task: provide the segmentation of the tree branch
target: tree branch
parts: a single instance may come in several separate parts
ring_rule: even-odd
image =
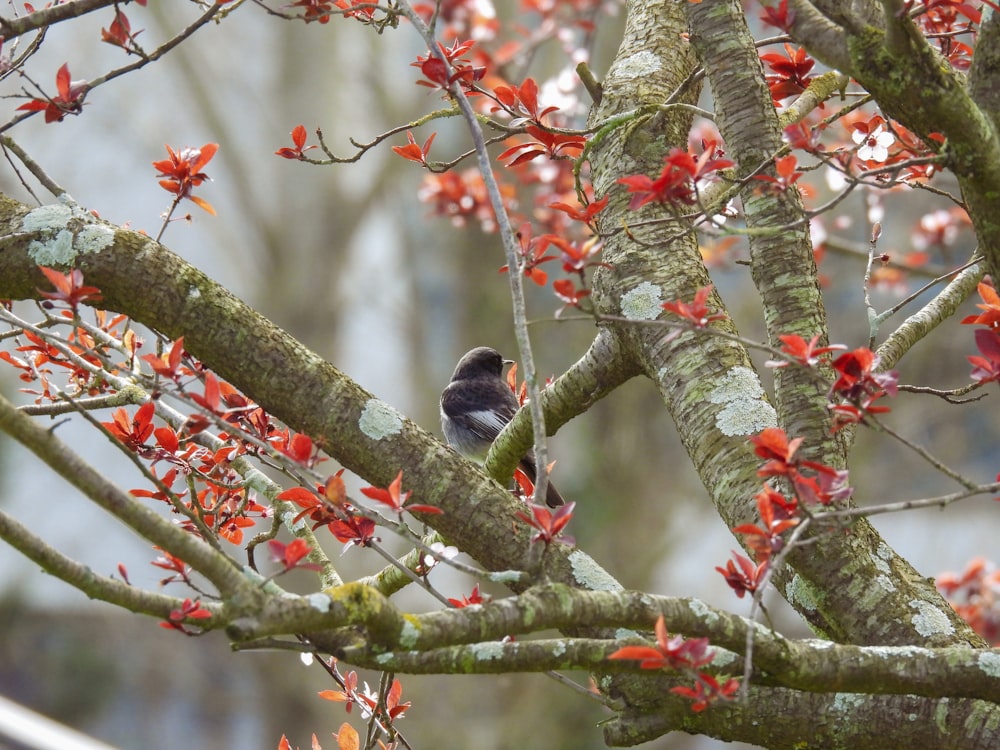
[[[116,5],[118,0],[73,0],[39,9],[19,18],[0,18],[0,34],[6,42],[35,30],[45,29],[63,21],[76,18],[102,8]]]
[[[121,607],[129,611],[167,619],[171,612],[182,605],[181,599],[147,591],[96,573],[88,567],[62,554],[8,514],[0,510],[0,537],[23,555],[37,564],[48,573],[60,579],[89,597]],[[221,607],[212,603],[202,603],[206,608],[214,611],[215,617],[221,613]]]
[[[54,471],[83,493],[88,498],[138,532],[145,538],[183,560],[213,583],[225,597],[244,588],[246,581],[239,569],[231,560],[202,541],[175,526],[141,504],[109,481],[57,438],[53,431],[44,429],[0,394],[0,429],[32,451]]]

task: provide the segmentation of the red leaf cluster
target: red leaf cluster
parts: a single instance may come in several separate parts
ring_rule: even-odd
[[[519,406],[523,406],[527,400],[527,386],[526,382],[522,382],[518,388],[517,382],[517,373],[518,365],[515,361],[508,370],[506,377],[506,381],[508,386],[517,399]]]
[[[471,220],[478,221],[484,232],[496,232],[496,220],[481,175],[477,169],[469,169],[458,172],[452,171],[427,175],[420,191],[420,198],[431,205],[433,214],[449,218],[455,226],[463,227]],[[512,209],[515,203],[516,192],[513,186],[507,183],[501,183],[500,190],[506,209]]]
[[[978,286],[978,291],[984,303],[977,305],[983,311],[980,315],[968,316],[962,320],[962,324],[976,324],[986,326],[975,331],[975,342],[981,356],[971,355],[967,358],[972,365],[971,379],[980,383],[993,382],[1000,382],[1000,296],[994,288],[982,281]]]
[[[452,84],[457,82],[462,86],[468,88],[485,75],[485,68],[475,66],[464,57],[472,48],[476,42],[470,40],[462,42],[455,40],[450,48],[438,43],[439,50],[447,63],[429,51],[423,56],[419,56],[410,66],[419,68],[424,77],[423,81],[418,79],[417,84],[434,89],[447,90]]]
[[[732,532],[745,535],[747,546],[754,550],[759,561],[767,562],[784,548],[783,533],[799,524],[798,518],[791,516],[787,511],[788,504],[780,494],[768,487],[755,496],[761,524],[743,524],[732,528]],[[763,571],[754,571],[753,581],[755,590]],[[781,498],[782,502],[775,502],[775,496]],[[742,592],[737,589],[737,593],[742,597]],[[722,574],[727,575],[728,570]]]
[[[71,77],[68,67],[68,63],[64,63],[57,72],[56,81],[57,96],[50,98],[35,98],[18,107],[17,111],[43,111],[46,123],[62,121],[67,114],[77,114],[82,111],[83,99],[88,87],[86,81],[71,81]]]
[[[546,115],[558,111],[558,107],[551,106],[540,110],[538,102],[538,87],[536,81],[528,76],[519,87],[503,85],[496,86],[493,90],[494,97],[500,106],[492,108],[492,113],[503,109],[514,117],[510,124],[512,128],[530,122],[543,127],[542,120]]]
[[[293,143],[293,147],[283,147],[274,152],[277,155],[287,159],[303,160],[304,156],[304,152],[318,147],[314,145],[304,146],[308,135],[305,127],[301,124],[294,127],[290,134]]]
[[[688,303],[681,300],[675,300],[661,304],[663,308],[675,314],[696,328],[705,328],[709,323],[727,318],[727,314],[723,312],[712,313],[706,304],[714,286],[710,284],[698,289],[692,302]]]
[[[308,543],[301,539],[296,539],[287,544],[277,540],[268,541],[269,550],[272,561],[282,566],[282,572],[287,572],[296,568],[311,570],[320,570],[321,566],[303,561],[313,550]]]
[[[180,199],[186,198],[214,216],[215,211],[211,204],[192,194],[193,189],[210,179],[202,170],[214,156],[219,148],[218,144],[209,143],[199,148],[186,147],[175,152],[169,145],[165,146],[169,155],[168,159],[153,162],[152,166],[159,171],[158,177],[166,178],[159,181],[160,186]]]
[[[664,159],[665,165],[658,177],[654,179],[644,175],[631,175],[618,180],[632,196],[629,206],[630,210],[636,210],[649,203],[690,206],[696,204],[696,190],[699,182],[708,179],[720,170],[733,166],[734,162],[722,157],[723,153],[715,141],[704,143],[702,154],[696,158],[689,151],[678,148],[673,148]]]
[[[173,573],[159,582],[161,587],[174,582],[183,582],[190,585],[191,583],[190,577],[191,570],[189,566],[181,560],[175,556],[157,547],[153,548],[163,553],[151,563],[154,566]]]
[[[794,362],[806,367],[815,367],[823,361],[822,356],[832,352],[847,349],[842,345],[818,346],[820,334],[815,335],[808,343],[802,337],[795,334],[778,336],[783,345],[781,351],[788,356],[790,360],[771,360],[766,363],[767,367],[778,368],[785,367]]]
[[[101,423],[113,436],[135,453],[147,447],[146,442],[152,434],[154,429],[151,422],[155,409],[155,405],[152,401],[148,401],[139,408],[134,417],[130,418],[125,408],[116,409],[113,413],[112,421]]]
[[[211,612],[201,607],[200,600],[192,600],[188,598],[183,601],[182,606],[170,612],[166,621],[160,623],[160,627],[177,630],[188,635],[195,635],[196,631],[189,630],[184,624],[185,620],[193,619],[200,620],[211,618]]]
[[[626,646],[612,653],[608,658],[619,660],[639,660],[639,668],[650,670],[671,669],[693,673],[695,680],[694,687],[677,686],[670,691],[693,701],[692,710],[698,713],[716,701],[730,699],[740,685],[736,679],[730,679],[723,686],[711,675],[700,669],[711,663],[714,657],[707,638],[686,639],[678,635],[669,637],[662,613],[654,624],[656,647],[642,646]]]
[[[591,294],[591,290],[584,288],[577,288],[573,281],[569,279],[560,279],[553,282],[552,287],[554,292],[558,298],[564,302],[566,307],[579,307],[581,300],[587,297]]]
[[[983,303],[976,306],[984,312],[977,315],[968,316],[961,320],[962,324],[974,324],[986,326],[991,329],[1000,329],[1000,297],[995,288],[984,282],[979,282],[977,289]]]
[[[815,64],[804,48],[794,48],[788,44],[784,44],[785,56],[778,53],[771,53],[760,55],[760,59],[773,71],[773,75],[766,75],[766,81],[773,100],[776,105],[785,99],[801,94],[808,86],[812,79],[808,74]],[[780,18],[776,16],[776,20],[780,22]]]
[[[802,438],[789,440],[781,428],[767,428],[749,439],[755,446],[755,453],[767,461],[758,471],[758,475],[764,477],[783,477],[789,481],[796,495],[796,500],[808,505],[817,504],[827,505],[850,497],[851,489],[847,484],[847,473],[817,462],[804,459],[795,455],[802,442]],[[775,493],[769,497],[769,502],[775,503],[780,494]],[[786,514],[794,509],[794,503],[786,505]]]
[[[709,640],[705,638],[685,639],[681,635],[669,636],[662,613],[657,620],[654,628],[656,647],[638,646],[626,646],[609,655],[608,659],[639,660],[641,669],[655,670],[664,669],[696,669],[710,664],[714,657],[709,648]]]
[[[1000,382],[1000,329],[984,329],[976,329],[975,336],[976,345],[982,356],[970,355],[967,358],[974,367],[970,375],[971,379],[979,383],[994,382]]]
[[[209,450],[196,444],[190,437],[212,425],[212,420],[200,413],[193,414],[179,430],[167,425],[154,427],[155,404],[152,400],[140,407],[132,417],[125,408],[115,410],[110,421],[101,424],[129,450],[152,462],[167,461],[176,466],[164,475],[157,489],[135,489],[131,494],[168,503],[174,512],[185,516],[181,522],[182,528],[201,535],[207,528],[233,544],[243,544],[245,529],[255,525],[255,518],[269,516],[272,511],[258,503],[236,476],[231,463],[238,455],[260,453],[262,444],[271,446],[274,453],[311,468],[322,460],[313,441],[306,436],[272,424],[269,415],[208,371],[204,375],[205,393],[184,393],[189,401],[242,429],[218,434],[226,444],[218,450]],[[175,379],[194,374],[193,369],[182,366],[182,342],[178,340],[162,358],[151,355],[151,363],[161,376]],[[203,485],[189,502],[183,502],[187,491],[175,492],[171,488],[181,475],[197,479]],[[337,497],[338,486],[342,495],[342,482],[337,475],[321,489],[329,497]],[[326,521],[317,511],[315,496],[306,490],[301,490],[310,501],[306,503],[315,520]]]
[[[422,164],[426,166],[429,150],[437,133],[435,132],[431,134],[422,146],[418,145],[414,139],[411,131],[407,130],[407,136],[408,144],[405,146],[393,146],[392,150],[399,155],[406,159]]]
[[[374,16],[375,12],[378,8],[378,4],[370,0],[335,0],[335,4],[337,8],[342,10],[344,18],[354,18],[364,22],[370,21]]]
[[[141,31],[132,32],[129,20],[122,10],[116,7],[114,18],[108,29],[101,28],[102,41],[109,44],[120,47],[128,53],[137,52],[135,39]]]
[[[969,562],[962,574],[945,573],[938,576],[935,581],[938,589],[946,598],[959,615],[995,648],[1000,647],[1000,572],[994,564],[981,557],[977,557]]]
[[[396,478],[390,483],[389,487],[384,489],[372,486],[361,488],[361,493],[370,498],[386,505],[394,512],[400,515],[405,511],[433,514],[440,514],[444,511],[434,506],[418,504],[405,505],[412,493],[408,491],[404,493],[401,489],[401,482],[403,473],[401,469]]]
[[[530,516],[519,511],[516,516],[536,530],[531,539],[532,544],[539,541],[549,544],[557,541],[569,544],[573,542],[567,537],[561,536],[561,532],[571,520],[575,506],[574,501],[553,509],[543,506],[529,503]]]
[[[775,168],[776,178],[769,175],[755,175],[754,179],[766,183],[768,188],[777,193],[785,192],[794,186],[804,172],[796,171],[798,166],[797,157],[793,154],[775,159]],[[801,189],[805,192],[805,186]]]
[[[479,584],[477,582],[468,596],[464,596],[460,599],[449,598],[448,601],[454,608],[463,608],[472,605],[477,605],[482,604],[486,601],[480,592]]]
[[[315,529],[325,525],[339,541],[348,545],[367,546],[378,539],[375,535],[376,525],[375,521],[357,512],[348,500],[341,476],[345,470],[341,469],[314,492],[302,487],[296,487],[285,490],[277,495],[276,499],[293,503],[303,509],[293,520],[292,525],[307,516]],[[390,492],[386,490],[381,491],[391,498]],[[398,499],[399,488],[396,489]]]
[[[545,254],[554,238],[552,235],[532,236],[532,226],[530,222],[523,222],[516,235],[520,246],[520,267],[524,275],[540,286],[544,286],[548,279],[548,274],[538,267],[544,263],[557,260],[557,256]],[[506,272],[510,269],[506,265],[500,268],[500,272]]]
[[[180,337],[173,344],[168,351],[159,356],[152,354],[144,355],[139,358],[147,362],[158,377],[166,378],[176,382],[183,376],[190,376],[193,372],[187,368],[181,367],[181,361],[184,353],[183,342],[184,337]]]
[[[64,302],[69,305],[75,314],[80,303],[87,302],[96,302],[103,299],[99,289],[94,286],[83,286],[83,273],[78,269],[74,269],[65,274],[51,268],[39,266],[41,271],[55,288],[55,292],[38,291],[45,299]]]
[[[513,146],[501,153],[497,158],[501,161],[512,159],[507,163],[507,167],[513,167],[532,160],[541,156],[546,156],[550,159],[559,159],[574,158],[582,153],[586,145],[586,138],[579,135],[555,133],[532,124],[527,126],[526,131],[533,139]]]
[[[578,205],[574,206],[561,202],[556,202],[549,204],[549,207],[565,213],[571,220],[585,224],[596,234],[595,219],[599,213],[605,209],[609,201],[609,197],[605,196],[604,198],[592,201],[583,206]]]
[[[958,40],[958,36],[975,30],[982,20],[982,10],[970,3],[959,0],[927,0],[920,4],[919,11],[911,16],[928,39],[937,44],[940,52],[956,70],[966,70],[970,67],[973,50],[971,46]],[[909,15],[913,12],[914,0],[905,0],[897,13]],[[990,7],[996,12],[1000,12],[1000,7],[989,0],[983,0],[982,4]]]
[[[788,0],[781,0],[776,6],[764,6],[760,19],[764,23],[775,27],[787,33],[790,29],[795,19],[795,14],[794,10],[789,11],[788,4]]]
[[[322,690],[317,695],[326,700],[345,703],[345,710],[350,714],[355,703],[360,706],[364,715],[372,716],[387,725],[404,716],[412,703],[401,701],[402,685],[398,679],[394,679],[382,697],[371,694],[366,683],[364,692],[358,689],[358,675],[353,669],[344,676],[342,690]]]
[[[300,18],[307,23],[317,21],[321,24],[325,24],[329,22],[331,14],[334,12],[335,7],[340,7],[332,0],[296,0],[288,5],[292,8],[301,8],[303,12]]]
[[[703,672],[698,674],[698,678],[692,688],[681,686],[671,688],[670,692],[692,700],[692,711],[697,713],[703,711],[714,703],[721,700],[731,700],[739,688],[739,680],[731,678],[721,685],[712,675]]]
[[[898,371],[878,372],[878,356],[865,346],[842,354],[833,361],[832,365],[838,376],[831,389],[831,396],[840,396],[846,403],[830,405],[835,420],[833,427],[835,431],[848,424],[863,422],[867,415],[890,412],[890,407],[876,405],[876,400],[886,395],[893,396],[897,393]]]
[[[848,498],[852,490],[847,484],[847,474],[820,463],[800,458],[796,455],[803,438],[789,440],[782,429],[768,428],[749,439],[755,447],[755,453],[766,461],[757,474],[763,477],[781,477],[791,485],[795,496],[787,498],[766,483],[755,497],[760,522],[738,525],[731,530],[744,536],[746,544],[754,553],[757,563],[734,551],[725,568],[715,567],[740,599],[747,593],[756,594],[765,580],[773,558],[786,547],[785,533],[799,524],[802,505],[827,504]]]
[[[754,594],[762,582],[771,562],[769,558],[756,565],[750,559],[736,551],[732,551],[732,560],[728,560],[725,568],[716,566],[716,570],[725,578],[727,583],[740,599],[747,593]]]
[[[126,316],[116,316],[109,321],[104,311],[94,311],[102,336],[97,337],[86,327],[79,325],[58,345],[29,330],[24,330],[16,340],[26,339],[27,343],[16,347],[15,351],[32,355],[23,359],[1,350],[0,359],[20,371],[18,378],[27,383],[39,382],[43,390],[21,389],[25,392],[39,395],[35,403],[58,400],[59,396],[51,391],[49,378],[54,372],[52,367],[58,367],[64,373],[72,392],[96,395],[113,391],[112,383],[98,371],[105,366],[114,375],[120,370],[112,364],[121,349],[133,350],[141,344],[133,332],[116,333],[113,329],[125,321]],[[66,286],[56,293],[60,299],[79,302],[94,298],[93,287],[83,287],[71,277],[66,280]],[[66,321],[77,321],[77,314],[70,309],[61,313]]]

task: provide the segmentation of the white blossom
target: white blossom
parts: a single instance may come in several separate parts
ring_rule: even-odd
[[[890,132],[885,131],[880,124],[870,134],[856,129],[851,138],[860,146],[857,153],[858,158],[864,161],[873,161],[884,162],[888,157],[888,147],[894,143],[895,138]]]

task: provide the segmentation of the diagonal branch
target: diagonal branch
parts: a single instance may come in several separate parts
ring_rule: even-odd
[[[202,541],[187,533],[139,503],[130,495],[113,484],[55,436],[54,431],[44,429],[33,419],[17,410],[6,398],[0,395],[0,429],[32,451],[54,471],[94,502],[156,545],[182,559],[216,586],[224,597],[245,589],[247,580],[234,562]]]
[[[35,534],[28,528],[6,513],[0,511],[0,538],[38,565],[48,573],[62,580],[91,598],[110,603],[133,612],[150,615],[166,620],[172,611],[179,608],[182,603],[181,599],[144,590],[115,579],[97,574],[88,567],[64,555]],[[205,603],[205,608],[216,609],[217,605]]]

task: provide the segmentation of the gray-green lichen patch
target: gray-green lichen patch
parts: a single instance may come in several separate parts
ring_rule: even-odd
[[[297,531],[303,528],[307,525],[307,520],[304,518],[299,518],[297,521],[295,520],[298,515],[297,508],[293,508],[288,505],[288,509],[283,512],[281,516],[283,524],[291,531]]]
[[[374,440],[381,440],[401,432],[403,425],[403,421],[400,415],[389,405],[377,399],[371,399],[366,403],[359,420],[359,428],[365,435]]]
[[[329,596],[321,592],[314,592],[306,597],[311,607],[323,613],[329,612],[331,605],[331,600]]]
[[[887,661],[912,660],[923,658],[929,658],[932,654],[926,649],[914,646],[892,646],[880,647],[877,646],[873,647],[869,647],[865,650],[874,656],[878,657]]]
[[[712,656],[712,666],[721,669],[731,665],[740,663],[740,656],[731,651],[716,647],[710,647],[709,652]]]
[[[727,436],[750,435],[777,424],[776,410],[765,400],[765,393],[755,372],[748,367],[737,366],[732,368],[722,377],[714,390],[709,393],[708,400],[712,403],[724,406],[716,416],[716,426]]]
[[[526,577],[522,571],[508,570],[506,571],[500,571],[490,572],[486,574],[487,579],[493,582],[508,585],[517,583]]]
[[[836,693],[831,705],[834,711],[840,714],[845,715],[854,713],[865,701],[865,696],[852,693]]]
[[[110,246],[114,241],[114,231],[106,225],[94,223],[83,227],[77,234],[75,240],[78,247],[81,253],[96,253]]]
[[[662,291],[660,287],[647,281],[639,284],[622,295],[620,302],[621,315],[630,320],[655,320],[662,311]]]
[[[470,652],[475,659],[479,661],[489,661],[503,658],[504,654],[504,645],[499,642],[483,642],[485,643],[471,644],[469,647]]]
[[[891,577],[884,575],[880,575],[875,578],[876,585],[888,592],[892,592],[896,591],[896,587]]]
[[[568,556],[575,580],[585,589],[592,590],[618,591],[623,590],[621,584],[599,565],[587,554],[579,550],[574,550]]]
[[[919,635],[928,636],[943,634],[950,634],[954,633],[954,628],[947,616],[940,610],[931,604],[922,600],[912,600],[908,605],[917,611],[910,619]]]
[[[609,71],[607,76],[623,80],[630,80],[647,77],[659,71],[662,66],[660,59],[650,50],[642,50],[618,60]]]
[[[77,204],[69,196],[63,195],[61,204],[50,204],[33,209],[22,219],[20,230],[38,236],[29,243],[28,255],[37,265],[54,266],[73,266],[78,255],[99,252],[113,244],[115,233],[113,228],[102,222]]]
[[[410,622],[404,619],[402,627],[399,636],[399,643],[406,648],[410,648],[416,644],[420,634],[418,629]]]
[[[72,210],[69,206],[60,204],[48,204],[34,209],[27,214],[22,221],[22,230],[26,232],[43,232],[56,231],[65,227],[73,214]]]
[[[799,575],[794,575],[786,587],[786,597],[791,604],[807,611],[816,611],[818,605],[815,596],[815,588]]]
[[[1000,678],[1000,654],[992,652],[983,652],[978,657],[977,661],[980,668],[984,673],[993,678]]]
[[[693,599],[689,601],[689,606],[693,613],[703,620],[707,624],[712,624],[719,620],[718,613],[701,600],[697,599]]]
[[[874,566],[882,573],[889,575],[891,572],[890,562],[893,557],[892,550],[883,542],[880,543],[875,551],[875,555],[872,559]]]

